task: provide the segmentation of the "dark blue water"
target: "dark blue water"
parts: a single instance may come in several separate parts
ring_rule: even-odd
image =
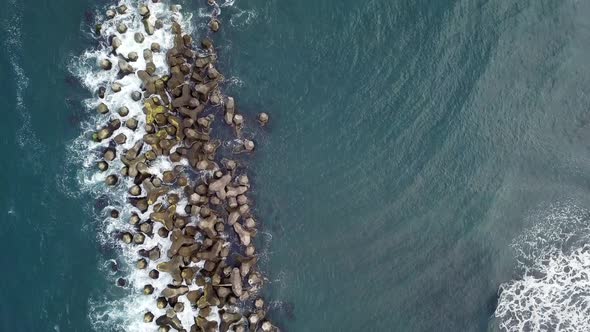
[[[2,1],[0,37],[1,46],[0,71],[3,104],[2,139],[1,177],[3,186],[0,196],[2,228],[0,234],[1,262],[4,277],[0,289],[0,297],[4,300],[0,306],[0,331],[66,331],[89,331],[91,327],[88,317],[88,300],[92,293],[100,292],[105,286],[105,280],[98,272],[99,251],[93,233],[86,231],[90,222],[82,207],[86,202],[82,199],[76,199],[67,194],[78,190],[68,188],[62,180],[74,171],[64,167],[68,158],[66,147],[77,132],[76,109],[68,104],[76,83],[67,81],[67,64],[80,47],[80,27],[87,4],[81,2],[57,1],[40,2],[36,1],[16,2]]]
[[[262,263],[269,279],[266,297],[275,301],[272,320],[287,331],[483,331],[499,329],[494,317],[500,284],[524,277],[511,246],[536,223],[553,220],[554,208],[586,225],[590,196],[590,126],[590,28],[587,23],[590,5],[582,1],[316,1],[239,0],[222,10],[222,30],[217,37],[223,73],[242,82],[227,87],[246,115],[266,111],[272,118],[268,131],[257,131],[258,153],[252,164],[257,213],[265,226],[256,240],[266,253]],[[91,331],[90,312],[101,295],[114,290],[102,264],[113,254],[96,241],[92,198],[80,193],[68,148],[80,133],[80,100],[88,97],[68,71],[73,58],[94,43],[85,32],[95,9],[104,8],[108,2],[54,0],[14,2],[4,0],[0,12],[0,70],[2,110],[1,217],[0,245],[4,273],[0,285],[0,331]],[[185,10],[196,12],[206,1],[186,4]],[[586,325],[572,326],[572,330],[584,330]]]

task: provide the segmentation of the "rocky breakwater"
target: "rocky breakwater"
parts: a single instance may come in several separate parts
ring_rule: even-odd
[[[128,287],[130,282],[139,295],[152,299],[152,305],[143,308],[144,331],[279,331],[266,317],[267,303],[258,295],[266,279],[257,268],[258,255],[254,243],[258,221],[251,208],[252,199],[248,196],[251,186],[247,173],[240,160],[244,153],[254,153],[255,143],[243,137],[248,116],[239,112],[235,99],[222,93],[224,77],[216,66],[217,55],[213,41],[207,37],[195,42],[190,32],[184,32],[188,23],[183,21],[179,6],[168,6],[155,1],[147,3],[124,2],[107,10],[104,18],[96,27],[97,38],[103,42],[103,50],[95,57],[102,83],[96,90],[95,108],[101,120],[92,135],[93,149],[100,155],[95,165],[109,191],[121,193],[121,202],[111,210],[109,218],[119,220],[125,218],[125,226],[111,232],[134,259],[135,278],[120,278],[118,285]],[[212,36],[221,26],[216,8],[210,22],[208,35]],[[254,115],[251,122],[266,125],[270,119],[267,113]],[[229,139],[214,134],[214,129],[220,131],[228,125],[233,136]],[[232,147],[223,154],[220,150],[228,146]],[[214,2],[208,1],[210,6],[217,7]]]

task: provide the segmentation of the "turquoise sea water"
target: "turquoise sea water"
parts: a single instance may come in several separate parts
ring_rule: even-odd
[[[222,8],[222,29],[216,37],[223,73],[234,81],[226,87],[246,115],[266,111],[272,116],[269,130],[253,129],[259,152],[251,162],[257,213],[264,225],[256,241],[265,253],[262,265],[268,276],[267,298],[273,300],[272,320],[287,331],[494,331],[510,315],[494,318],[501,284],[524,279],[524,269],[553,247],[568,255],[580,247],[590,223],[590,126],[590,27],[587,23],[590,5],[583,1],[333,1],[238,0]],[[117,254],[97,241],[96,198],[80,191],[70,148],[84,118],[80,103],[88,95],[71,74],[72,60],[95,42],[87,35],[96,10],[113,3],[106,1],[3,1],[0,13],[0,98],[3,102],[0,213],[3,280],[0,284],[0,331],[73,331],[110,330],[96,323],[97,315],[123,292],[112,285],[117,275],[109,272],[108,261]],[[196,26],[207,24],[197,13],[205,9],[205,1],[184,3]],[[573,311],[588,309],[584,303],[555,310],[554,317],[564,322]],[[562,330],[584,331],[589,323],[572,320]],[[531,285],[533,291],[546,288],[549,282]],[[563,293],[579,284],[569,279]],[[531,244],[523,255],[521,241]]]

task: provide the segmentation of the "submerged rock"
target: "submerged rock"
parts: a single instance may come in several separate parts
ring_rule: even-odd
[[[145,32],[149,35],[153,35],[155,31],[153,24],[152,24],[147,20],[145,19],[141,22],[143,22]]]
[[[127,116],[129,113],[129,109],[125,106],[121,107],[117,110],[117,112],[118,114],[123,117]]]
[[[109,108],[108,107],[105,103],[100,103],[97,109],[97,112],[101,114],[105,114],[109,112]]]
[[[105,70],[110,70],[112,68],[112,64],[110,60],[106,59],[102,59],[99,64],[102,69]]]
[[[143,293],[146,295],[149,295],[153,293],[154,291],[154,287],[152,285],[148,284],[149,285],[145,285],[143,289]]]
[[[170,285],[162,291],[162,295],[166,298],[174,298],[183,295],[187,294],[189,292],[189,288],[186,286],[174,286]]]
[[[267,124],[269,120],[269,118],[268,114],[263,112],[258,115],[258,119],[259,123],[263,126]]]
[[[255,145],[253,141],[246,139],[243,144],[246,151],[253,151],[255,147]]]
[[[127,139],[126,135],[122,133],[121,133],[116,136],[115,136],[113,140],[118,144],[121,145],[125,143]]]
[[[110,148],[106,150],[103,155],[104,160],[109,161],[109,162],[114,160],[116,156],[116,150]]]
[[[127,27],[124,23],[120,23],[117,27],[117,31],[122,34],[126,32],[127,31]]]
[[[220,22],[216,19],[214,19],[210,21],[209,26],[210,28],[213,32],[217,32],[220,28]]]
[[[136,267],[139,269],[145,269],[147,266],[147,261],[143,258],[139,260],[138,260],[136,264]]]
[[[127,125],[125,126],[132,130],[135,130],[137,127],[138,123],[137,119],[131,118],[127,120],[125,124]]]
[[[111,90],[116,93],[121,91],[122,88],[120,84],[116,82],[111,85]]]
[[[211,40],[207,38],[205,38],[201,40],[201,46],[205,49],[211,49],[213,48],[213,44]]]
[[[119,14],[123,14],[126,13],[127,9],[127,6],[123,4],[124,5],[121,5],[117,7],[117,11]]]
[[[114,50],[118,49],[122,44],[122,42],[120,38],[116,37],[114,37],[111,42],[111,45],[113,49]]]
[[[152,43],[150,48],[152,52],[160,52],[161,48],[160,44],[155,42],[153,43]]]
[[[159,297],[156,301],[156,305],[158,309],[163,309],[167,307],[168,305],[168,303],[165,297]]]
[[[242,295],[242,284],[240,272],[238,268],[234,268],[231,273],[231,277],[232,290],[235,295],[239,297]]]
[[[137,61],[139,58],[139,57],[138,53],[133,51],[134,52],[130,52],[127,57],[128,61],[133,62]]]
[[[98,97],[102,99],[104,99],[106,91],[106,88],[103,86],[102,86],[98,88],[97,93]]]
[[[102,172],[106,171],[108,169],[108,165],[105,161],[101,161],[97,163],[97,165],[98,169]]]
[[[108,9],[106,12],[106,17],[109,19],[111,19],[115,17],[116,15],[116,11],[113,9]]]
[[[150,11],[147,5],[140,5],[138,11],[139,14],[145,18],[149,16],[150,15]]]
[[[140,32],[136,32],[134,35],[134,38],[135,42],[139,43],[143,43],[143,42],[145,39],[144,35]]]
[[[131,94],[131,96],[132,100],[137,101],[139,101],[141,98],[142,97],[141,92],[137,91],[133,91]]]
[[[110,186],[112,186],[116,185],[118,181],[118,177],[115,175],[112,174],[106,177],[105,183]]]
[[[133,73],[135,69],[125,60],[123,59],[119,59],[118,66],[120,70],[120,71],[123,75],[127,75]]]
[[[150,278],[154,279],[158,279],[159,277],[159,271],[155,270],[151,270],[148,275],[149,275]]]
[[[144,321],[145,323],[149,323],[153,321],[154,317],[154,315],[150,312],[148,312],[144,314]]]
[[[236,222],[233,225],[235,231],[239,236],[241,242],[244,246],[248,246],[250,244],[251,238],[251,233],[245,230],[240,224]]]

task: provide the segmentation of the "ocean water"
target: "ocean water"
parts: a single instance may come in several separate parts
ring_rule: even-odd
[[[220,54],[220,70],[231,80],[225,87],[249,119],[259,112],[268,112],[272,119],[267,130],[252,129],[258,152],[249,162],[257,213],[263,224],[255,241],[263,252],[261,266],[269,279],[264,292],[271,305],[272,321],[287,331],[587,331],[589,327],[590,258],[587,245],[590,238],[590,32],[590,3],[583,1],[356,1],[288,1],[220,0],[222,29],[214,38]],[[114,287],[115,280],[130,271],[112,272],[110,261],[121,257],[120,249],[102,241],[105,198],[86,188],[81,164],[87,156],[77,143],[90,117],[83,104],[91,96],[80,79],[81,57],[97,43],[89,36],[96,16],[114,1],[2,0],[0,14],[0,95],[3,102],[0,212],[3,277],[0,286],[0,331],[132,331],[124,318],[133,316],[131,290]],[[180,2],[197,38],[206,31],[205,0]]]

